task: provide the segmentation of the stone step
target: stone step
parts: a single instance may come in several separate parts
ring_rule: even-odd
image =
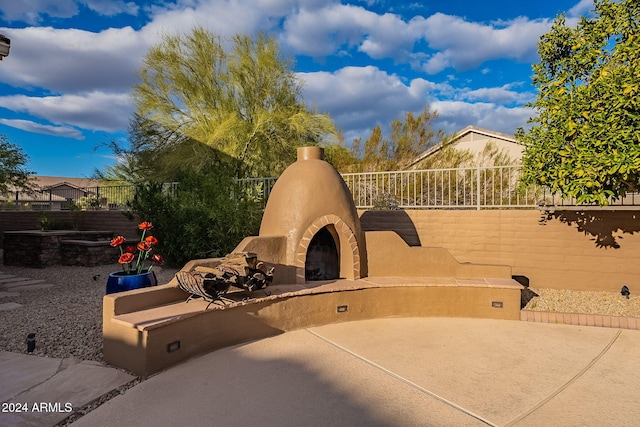
[[[15,275],[11,275],[0,273],[0,280],[5,279],[11,278],[15,277]]]
[[[9,302],[7,303],[0,303],[0,311],[6,311],[16,309],[20,307],[22,307],[22,305],[14,302]]]
[[[50,288],[54,286],[53,284],[49,284],[44,283],[40,284],[37,284],[21,286],[12,287],[7,289],[9,291],[30,291],[44,289]]]
[[[26,286],[38,284],[42,283],[45,281],[42,279],[27,279],[17,282],[4,283],[4,287],[8,290],[18,290],[24,286]]]
[[[16,297],[20,295],[18,292],[8,292],[0,291],[0,298],[3,298]]]
[[[30,278],[18,277],[12,276],[14,277],[3,278],[5,279],[0,279],[0,284],[6,284],[10,283],[19,282],[27,280]]]

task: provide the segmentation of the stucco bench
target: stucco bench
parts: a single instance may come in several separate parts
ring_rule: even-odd
[[[510,279],[488,278],[465,280],[447,277],[425,278],[374,277],[354,281],[346,280],[290,285],[272,285],[269,296],[256,292],[256,298],[243,302],[244,292],[239,292],[237,301],[225,305],[212,305],[207,309],[208,302],[201,300],[185,301],[187,294],[178,288],[175,279],[166,285],[104,296],[103,309],[104,359],[109,363],[143,376],[152,374],[196,355],[244,342],[269,337],[288,331],[332,323],[390,317],[417,317],[434,316],[491,318],[516,320],[520,319],[520,294],[522,286]]]

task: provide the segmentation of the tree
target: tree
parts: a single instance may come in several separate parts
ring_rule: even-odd
[[[324,151],[326,161],[335,167],[335,169],[341,172],[349,172],[359,161],[354,150],[345,143],[344,134],[342,130],[338,130],[336,134],[337,136],[336,140],[331,143],[326,143],[322,144]]]
[[[185,171],[201,172],[205,174],[214,169],[221,163],[228,165],[236,163],[229,157],[212,147],[193,140],[180,133],[163,128],[156,123],[135,113],[129,123],[128,138],[125,144],[121,141],[112,141],[107,144],[119,161],[115,164],[95,173],[96,178],[111,182],[134,184],[145,182],[168,182],[177,181],[179,176]],[[227,172],[233,174],[232,170],[225,168]]]
[[[615,199],[639,188],[640,177],[640,3],[635,0],[596,0],[594,13],[587,17],[582,17],[575,28],[567,27],[564,15],[557,17],[550,31],[542,36],[538,44],[540,62],[534,65],[533,83],[537,88],[537,99],[531,105],[538,113],[528,121],[534,125],[527,131],[517,130],[517,139],[525,145],[522,181],[524,185],[545,185],[567,197],[575,197],[579,203],[585,202],[606,205],[610,197]]]
[[[374,128],[369,138],[365,141],[362,160],[363,170],[375,170],[380,171],[396,169],[404,169],[422,153],[446,137],[442,130],[435,131],[432,126],[434,121],[438,116],[436,111],[431,112],[427,105],[422,112],[416,116],[411,112],[405,113],[404,120],[396,119],[390,125],[391,135],[385,138],[379,125]]]
[[[311,112],[301,101],[301,85],[291,67],[291,62],[282,56],[275,40],[263,34],[254,39],[246,35],[236,35],[229,42],[200,27],[195,27],[189,35],[165,35],[160,43],[149,50],[140,71],[141,83],[135,86],[133,95],[141,133],[146,139],[145,154],[156,160],[164,159],[163,164],[185,169],[203,170],[220,160],[233,162],[235,176],[271,176],[279,173],[295,159],[296,147],[303,145],[318,145],[326,135],[334,132],[333,124],[328,116]]]
[[[6,194],[10,190],[20,189],[23,190],[33,190],[33,185],[31,181],[33,173],[25,168],[28,161],[28,156],[24,153],[20,147],[14,144],[10,143],[5,135],[0,135],[0,193]]]
[[[404,120],[397,118],[390,125],[391,132],[389,136],[385,136],[380,125],[374,127],[368,139],[363,142],[361,138],[355,139],[350,150],[345,147],[339,137],[338,144],[329,147],[336,168],[342,172],[379,171],[400,170],[406,168],[421,154],[429,148],[444,139],[446,134],[441,130],[433,130],[433,121],[438,117],[437,112],[431,111],[427,105],[420,114],[415,115],[411,112],[405,113]]]

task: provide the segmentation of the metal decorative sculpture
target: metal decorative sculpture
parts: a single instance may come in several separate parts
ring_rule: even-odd
[[[187,301],[199,297],[209,302],[207,308],[213,303],[219,301],[225,304],[224,297],[232,286],[248,292],[250,299],[254,291],[264,289],[272,282],[273,278],[274,267],[268,268],[263,262],[259,262],[256,254],[248,252],[229,254],[214,268],[198,266],[194,272],[181,271],[175,274],[180,288],[190,294]],[[265,294],[270,295],[266,289]]]

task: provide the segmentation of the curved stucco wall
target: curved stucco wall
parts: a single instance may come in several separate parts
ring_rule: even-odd
[[[360,243],[361,237],[359,217],[349,190],[339,173],[330,164],[323,160],[323,150],[319,147],[303,147],[298,149],[298,160],[287,168],[277,181],[270,195],[263,217],[259,237],[276,236],[284,236],[288,239],[285,254],[286,263],[300,268],[304,268],[304,258],[311,239],[320,228],[331,225],[338,235],[341,261],[341,276],[351,278],[360,277]]]

